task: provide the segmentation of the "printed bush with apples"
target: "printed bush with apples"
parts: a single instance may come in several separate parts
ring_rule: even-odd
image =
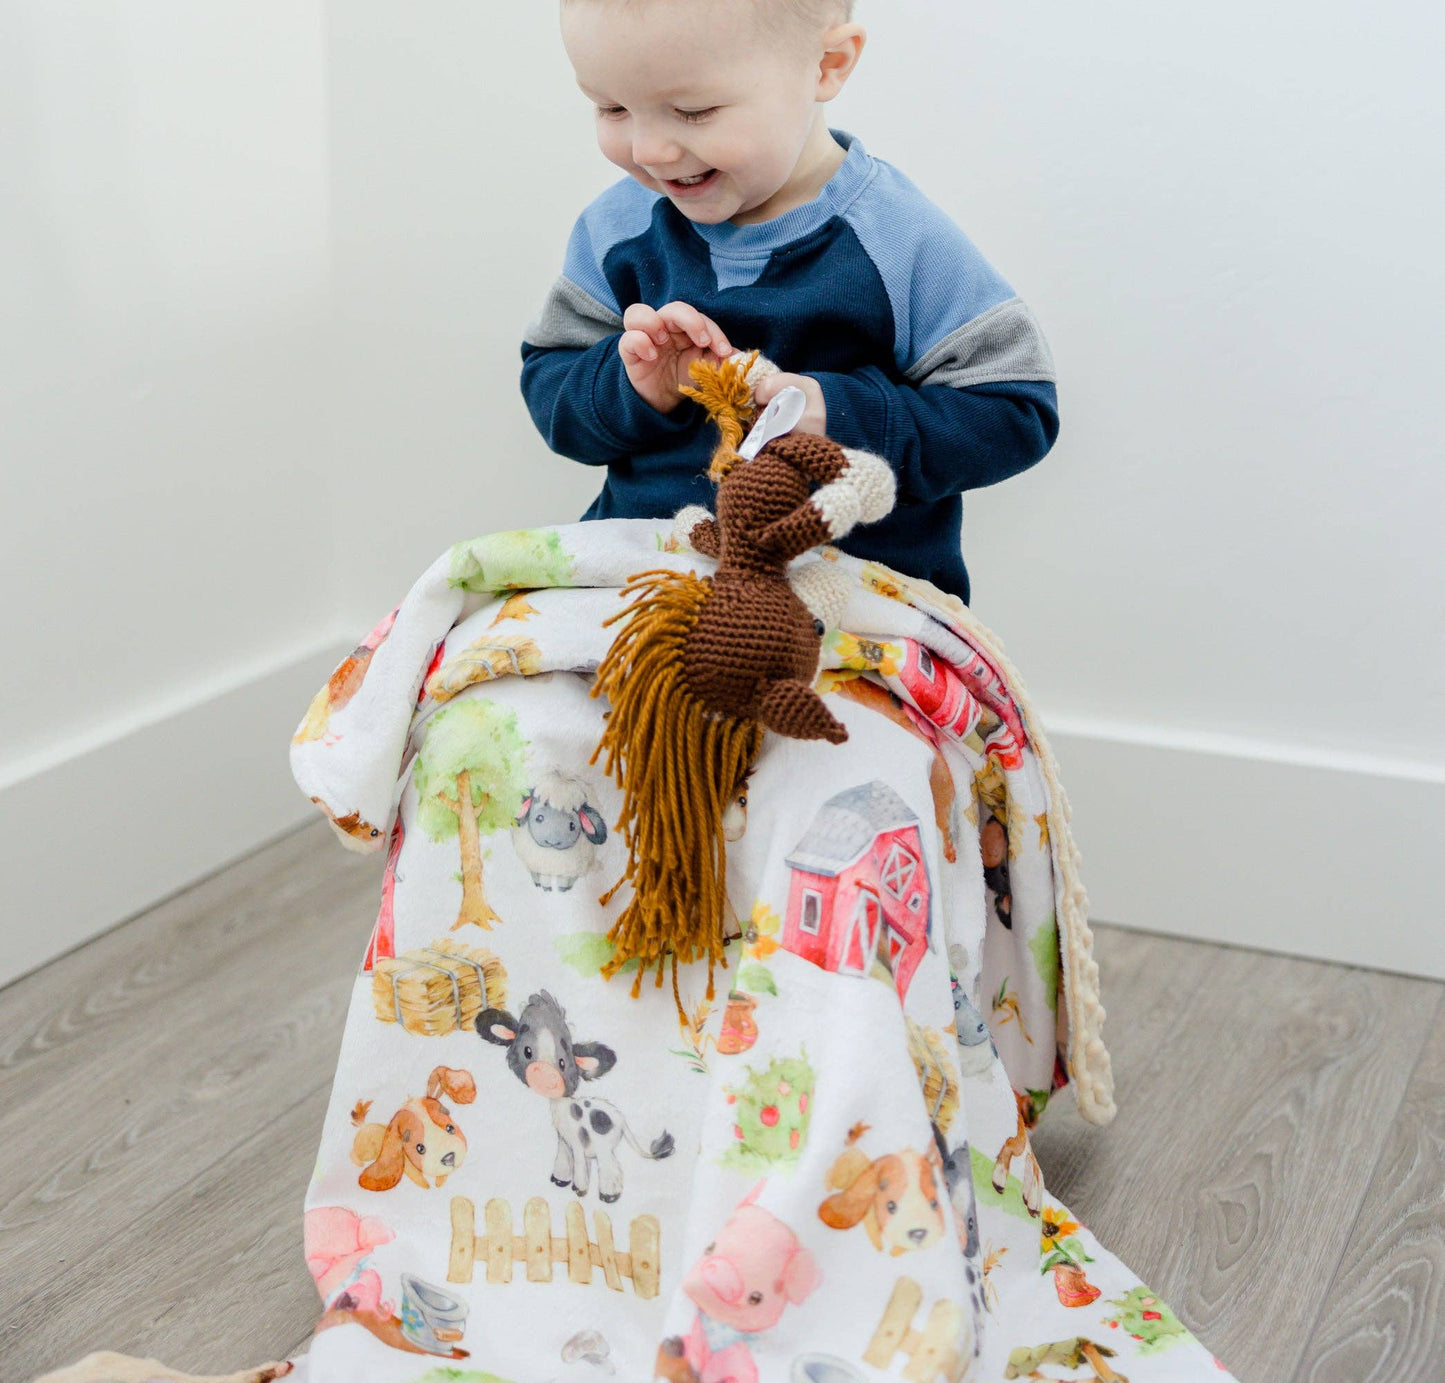
[[[1120,1329],[1141,1343],[1140,1353],[1157,1353],[1182,1340],[1190,1338],[1189,1333],[1170,1308],[1145,1286],[1141,1285],[1130,1290],[1121,1297],[1110,1299],[1110,1304],[1119,1309],[1104,1320],[1110,1328]]]
[[[765,1173],[794,1166],[800,1157],[807,1138],[816,1076],[803,1050],[798,1056],[773,1059],[761,1072],[748,1067],[748,1079],[742,1085],[725,1088],[728,1101],[733,1108],[734,1142],[722,1159],[724,1165],[749,1174]]]

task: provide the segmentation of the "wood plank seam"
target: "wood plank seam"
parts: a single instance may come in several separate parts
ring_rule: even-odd
[[[1309,1329],[1302,1333],[1296,1354],[1290,1365],[1287,1377],[1294,1379],[1302,1368],[1309,1343],[1318,1331],[1325,1312],[1335,1300],[1335,1289],[1346,1266],[1344,1252],[1351,1243],[1381,1168],[1390,1150],[1391,1134],[1408,1101],[1437,1025],[1445,1019],[1445,990],[1441,992],[1431,1019],[1424,1027],[1420,1045],[1403,1086],[1399,1103],[1384,1127],[1384,1133],[1367,1176],[1362,1179],[1360,1197],[1347,1232],[1343,1238],[1341,1256],[1332,1269],[1328,1285],[1319,1295],[1320,1304],[1309,1325]]]
[[[270,1119],[256,1126],[242,1139],[226,1148],[182,1182],[174,1186],[158,1187],[158,1197],[154,1204],[144,1208],[116,1232],[115,1238],[123,1238],[153,1215],[157,1206],[182,1193],[219,1165],[229,1159],[242,1147],[253,1142],[268,1129],[285,1118],[298,1107],[330,1087],[333,1079],[329,1076],[309,1087],[297,1100],[282,1108]],[[12,1320],[22,1318],[32,1301],[53,1283],[54,1278],[48,1278],[35,1286],[31,1293],[22,1299]],[[9,1321],[0,1318],[0,1329],[8,1328]],[[297,1197],[298,1220],[302,1197]]]

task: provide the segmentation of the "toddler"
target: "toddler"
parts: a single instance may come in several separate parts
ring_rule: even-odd
[[[1004,480],[1044,457],[1058,428],[1052,359],[1032,313],[952,221],[895,167],[868,154],[857,136],[828,126],[823,111],[855,70],[867,36],[846,0],[561,0],[562,35],[580,87],[595,104],[598,142],[604,155],[628,174],[585,207],[571,234],[561,275],[524,335],[522,389],[531,414],[552,450],[608,471],[601,491],[583,518],[659,518],[712,499],[707,467],[715,441],[700,407],[681,393],[692,359],[756,347],[783,370],[758,387],[761,404],[789,384],[803,389],[809,404],[799,428],[884,457],[896,472],[898,503],[891,515],[857,529],[838,545],[969,599],[969,578],[961,555],[961,492]]]

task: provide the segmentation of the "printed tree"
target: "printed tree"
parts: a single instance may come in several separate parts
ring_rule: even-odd
[[[1051,1011],[1057,1011],[1060,960],[1059,937],[1055,916],[1052,912],[1030,939],[1028,945],[1036,971],[1044,987],[1044,997]]]
[[[443,1367],[432,1370],[413,1383],[509,1383],[495,1374],[470,1370]]]
[[[570,585],[573,578],[573,560],[563,547],[559,535],[554,529],[542,528],[495,533],[457,543],[449,552],[449,584],[474,593],[508,590],[532,590]]]
[[[460,842],[462,901],[453,930],[470,923],[489,930],[493,922],[501,923],[485,896],[480,837],[512,825],[525,794],[524,769],[525,743],[517,727],[515,714],[493,701],[479,698],[463,700],[436,714],[430,722],[416,764],[414,779],[419,801],[417,821],[432,840],[440,842],[455,836]]]

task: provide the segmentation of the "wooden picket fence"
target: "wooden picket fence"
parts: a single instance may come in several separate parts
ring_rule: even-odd
[[[911,1383],[935,1383],[940,1378],[949,1383],[961,1383],[968,1361],[957,1348],[965,1332],[965,1313],[960,1303],[944,1299],[934,1302],[922,1331],[914,1329],[916,1314],[923,1300],[923,1291],[915,1280],[904,1277],[898,1280],[878,1326],[863,1357],[868,1364],[885,1372],[892,1365],[895,1355],[901,1352],[910,1360],[902,1376]]]
[[[506,1200],[493,1198],[484,1205],[485,1234],[477,1236],[474,1203],[465,1197],[454,1197],[451,1203],[452,1237],[447,1278],[452,1283],[471,1283],[477,1261],[484,1263],[487,1283],[510,1284],[517,1263],[524,1264],[528,1282],[552,1282],[554,1265],[566,1265],[568,1281],[581,1285],[591,1285],[595,1269],[601,1269],[606,1286],[621,1293],[624,1279],[631,1280],[634,1295],[645,1300],[658,1296],[660,1222],[652,1215],[637,1216],[630,1223],[628,1248],[620,1251],[615,1244],[610,1216],[599,1210],[594,1212],[596,1243],[589,1236],[584,1208],[578,1201],[567,1202],[564,1211],[564,1236],[553,1236],[550,1204],[540,1196],[529,1199],[523,1209],[523,1233],[515,1235],[512,1208]]]

